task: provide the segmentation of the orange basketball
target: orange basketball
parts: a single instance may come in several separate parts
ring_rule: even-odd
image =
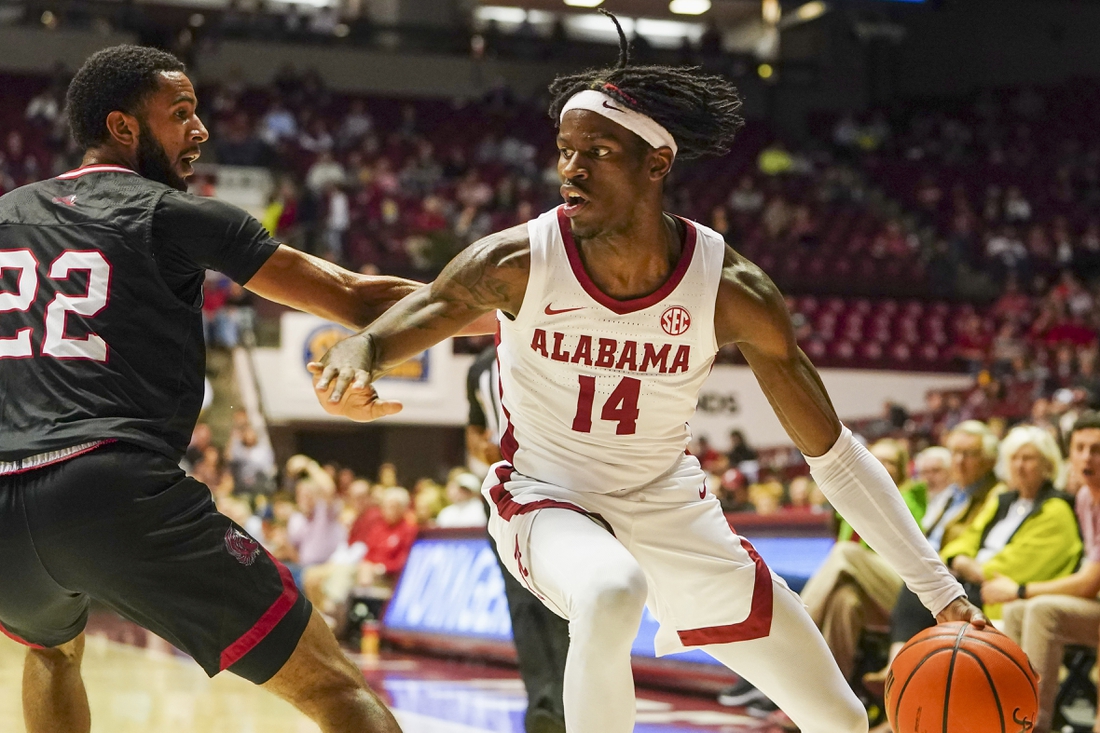
[[[1030,733],[1038,713],[1037,676],[1024,652],[1010,638],[990,627],[979,631],[967,622],[953,622],[936,626],[919,633],[904,646],[892,664],[885,686],[885,705],[888,718],[895,733]]]

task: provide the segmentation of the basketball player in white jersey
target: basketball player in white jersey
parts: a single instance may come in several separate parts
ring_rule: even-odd
[[[328,411],[364,421],[394,413],[400,405],[379,400],[370,384],[379,376],[491,310],[498,311],[504,460],[492,468],[483,490],[493,510],[489,526],[508,569],[549,607],[569,620],[571,640],[563,692],[568,733],[629,733],[636,712],[629,654],[646,603],[659,621],[658,655],[700,647],[763,690],[805,733],[862,733],[868,720],[799,599],[730,528],[697,460],[685,452],[697,396],[720,346],[737,343],[792,439],[808,458],[814,476],[832,503],[897,570],[939,620],[986,621],[928,545],[882,465],[843,428],[811,363],[797,346],[783,298],[767,277],[708,228],[662,212],[663,183],[675,158],[725,153],[741,123],[737,93],[727,81],[688,69],[629,66],[624,38],[618,67],[561,78],[551,86],[564,205],[528,223],[485,238],[458,256],[433,284],[405,298],[365,331],[336,345],[314,370],[319,396]]]

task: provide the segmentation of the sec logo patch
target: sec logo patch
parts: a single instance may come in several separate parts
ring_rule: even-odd
[[[684,308],[680,306],[672,306],[665,310],[660,319],[661,325],[664,332],[671,336],[678,336],[684,334],[690,328],[691,320],[689,312]]]

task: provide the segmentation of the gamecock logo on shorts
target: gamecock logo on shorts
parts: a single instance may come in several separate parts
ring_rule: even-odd
[[[678,336],[683,334],[690,328],[691,320],[689,312],[684,308],[680,306],[672,306],[665,310],[660,319],[661,325],[665,333],[672,336]]]
[[[258,542],[231,526],[225,536],[225,544],[228,551],[237,561],[246,566],[251,566],[260,553],[260,547]]]

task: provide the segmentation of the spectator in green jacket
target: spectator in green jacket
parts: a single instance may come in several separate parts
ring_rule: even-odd
[[[1078,564],[1082,549],[1072,498],[1054,488],[1053,481],[1060,473],[1062,462],[1061,452],[1054,438],[1043,429],[1033,426],[1021,426],[1012,429],[1001,443],[996,472],[1006,482],[1007,490],[989,496],[979,514],[961,535],[943,547],[940,554],[946,564],[964,585],[972,602],[981,605],[981,583],[997,576],[1004,576],[1019,584],[1050,580],[1070,575]],[[903,591],[894,610],[892,621],[892,641],[905,642],[920,631],[933,625],[935,620],[914,595]],[[985,604],[984,612],[993,620],[1001,617],[1002,604]]]
[[[990,494],[978,515],[960,536],[944,545],[940,553],[944,561],[962,583],[972,603],[982,605],[981,588],[985,580],[1004,575],[1019,584],[1055,579],[1072,574],[1083,550],[1071,497],[1053,488],[1053,481],[1060,473],[1063,461],[1060,449],[1051,434],[1036,426],[1018,426],[1009,432],[1000,445],[996,473],[1006,484],[1005,491]],[[922,630],[932,627],[936,622],[913,593],[905,589],[899,596],[891,618],[891,641],[897,644],[906,642]],[[983,610],[990,619],[1001,618],[1001,604],[986,604]],[[890,730],[887,723],[871,731],[877,733]]]
[[[1040,711],[1032,733],[1051,733],[1059,684],[1059,671],[1067,644],[1096,646],[1100,627],[1100,472],[1100,413],[1084,412],[1077,420],[1071,432],[1069,444],[1069,460],[1072,478],[1082,485],[1075,498],[1076,512],[1084,543],[1084,557],[1081,566],[1071,575],[1046,581],[1022,583],[1002,575],[991,577],[981,586],[985,603],[1004,603],[1005,632],[1020,644],[1039,674],[1039,691]],[[1100,732],[1100,720],[1092,728]]]
[[[1043,429],[1033,426],[1013,428],[1002,443],[996,472],[1006,479],[1008,490],[987,500],[982,512],[960,537],[942,548],[941,557],[964,584],[980,587],[983,581],[1001,575],[1021,584],[1058,578],[1071,574],[1079,563],[1082,547],[1072,500],[1053,486],[1053,481],[1060,473],[1062,462],[1061,452],[1054,438]],[[1001,618],[1001,604],[986,604],[985,611],[990,618]]]

